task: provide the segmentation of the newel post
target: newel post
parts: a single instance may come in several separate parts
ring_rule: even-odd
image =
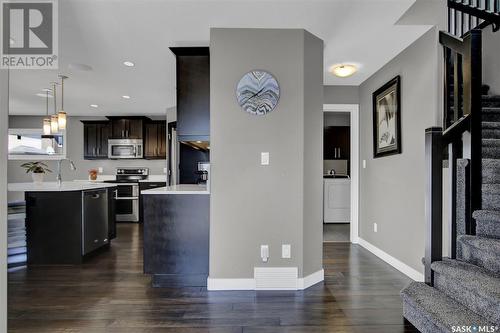
[[[425,282],[430,285],[433,285],[433,276],[431,268],[432,262],[442,260],[442,193],[443,171],[443,155],[442,128],[438,127],[427,128],[425,134],[425,147],[426,169],[426,192],[425,205],[426,227],[425,267]]]

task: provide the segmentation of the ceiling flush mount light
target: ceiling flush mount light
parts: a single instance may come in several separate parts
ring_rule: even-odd
[[[61,80],[61,109],[58,113],[57,115],[58,119],[58,129],[63,130],[67,129],[66,128],[67,118],[67,114],[64,110],[64,80],[68,78],[68,77],[63,75],[59,75],[59,76]]]
[[[133,67],[136,65],[132,62],[130,61],[124,61],[123,64],[128,67]]]
[[[130,99],[131,97],[128,95],[123,95],[122,98],[126,99]]]
[[[348,77],[352,75],[357,72],[357,68],[355,65],[349,64],[338,64],[340,65],[335,65],[330,68],[330,72],[335,75],[342,78]]]
[[[98,108],[99,106],[96,104],[90,104],[90,107],[94,108]]]

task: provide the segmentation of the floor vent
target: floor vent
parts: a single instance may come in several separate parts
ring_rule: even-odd
[[[298,274],[298,267],[254,267],[254,277],[256,285],[256,290],[297,290]]]

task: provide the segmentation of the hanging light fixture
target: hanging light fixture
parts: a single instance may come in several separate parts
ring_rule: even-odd
[[[68,78],[68,77],[63,75],[59,75],[59,76],[61,80],[61,109],[58,113],[57,115],[58,119],[58,129],[60,130],[64,130],[66,129],[67,119],[67,114],[64,110],[64,80]]]
[[[57,111],[57,107],[56,88],[57,82],[53,82],[53,88],[54,108],[54,114],[50,116],[52,117],[50,118],[51,130],[52,134],[55,134],[59,132],[59,128]]]
[[[46,116],[43,120],[43,134],[46,135],[50,135],[51,133],[51,120],[49,116],[49,93],[50,89],[46,89]]]

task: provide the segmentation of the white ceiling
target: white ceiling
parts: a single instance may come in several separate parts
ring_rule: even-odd
[[[65,85],[65,108],[69,115],[164,115],[166,109],[175,106],[175,60],[168,48],[172,46],[208,46],[210,27],[271,28],[303,28],[323,39],[325,43],[324,66],[325,70],[324,85],[358,85],[428,30],[429,26],[415,25],[394,25],[416,0],[303,0],[299,1],[273,0],[105,0],[59,0],[59,53],[60,71],[34,70],[22,70],[12,71],[10,77],[10,114],[45,114],[45,99],[35,96],[61,73],[70,76]],[[338,78],[328,73],[328,67],[342,61],[359,65],[359,72],[349,78]],[[83,63],[91,66],[93,71],[80,71],[67,68],[70,63]],[[126,59],[136,63],[135,68],[128,68],[122,64]],[[99,109],[90,108],[89,104],[99,104]],[[121,95],[130,95],[132,99],[124,100]]]

